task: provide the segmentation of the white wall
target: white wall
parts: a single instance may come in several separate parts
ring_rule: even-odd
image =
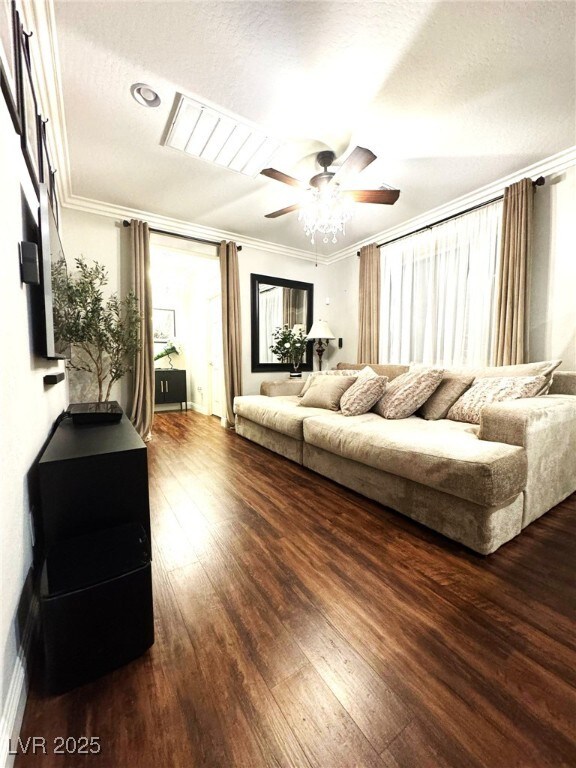
[[[529,352],[531,360],[552,359],[562,359],[562,370],[576,370],[576,167],[572,166],[565,171],[547,178],[545,186],[536,188],[530,311],[529,336]]]
[[[238,255],[239,265],[243,343],[242,352],[243,394],[257,394],[262,381],[288,377],[287,373],[251,373],[250,314],[250,275],[254,273],[312,283],[314,287],[314,319],[325,319],[335,336],[343,338],[343,348],[338,350],[337,340],[331,341],[323,357],[323,368],[334,367],[339,360],[356,361],[357,311],[355,304],[358,283],[357,268],[353,259],[347,259],[332,265],[315,264],[309,261],[245,246]],[[317,369],[318,359],[314,354],[314,364]]]
[[[130,264],[127,256],[129,244],[129,230],[122,227],[120,223],[110,218],[63,208],[61,214],[63,245],[69,270],[73,267],[75,260],[82,256],[90,264],[95,261],[106,267],[109,279],[105,292],[105,296],[117,291],[120,297],[130,289]],[[97,399],[97,388],[94,383],[94,377],[85,373],[70,370],[70,402],[89,402]],[[111,399],[119,401],[122,406],[126,408],[128,404],[129,381],[126,377],[112,387]]]
[[[0,496],[0,555],[1,583],[0,618],[0,650],[2,661],[0,672],[0,691],[2,711],[0,730],[0,765],[5,764],[8,741],[15,724],[18,729],[23,701],[24,670],[22,662],[22,617],[26,617],[26,605],[21,604],[23,588],[32,563],[32,553],[29,516],[31,502],[28,481],[28,475],[57,417],[67,405],[67,388],[64,382],[51,386],[44,386],[43,375],[63,370],[63,362],[43,360],[35,355],[32,342],[30,298],[31,288],[20,283],[18,244],[23,238],[21,183],[27,189],[33,214],[37,217],[37,204],[20,151],[19,138],[15,133],[3,99],[0,98],[0,227],[1,236],[0,267],[0,325],[3,329],[3,373],[0,379],[0,407],[1,411],[0,448],[1,483]]]

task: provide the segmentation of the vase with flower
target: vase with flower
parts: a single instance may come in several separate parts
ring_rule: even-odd
[[[269,347],[275,357],[282,363],[292,363],[292,371],[290,371],[290,378],[299,378],[303,375],[300,369],[306,350],[307,341],[303,327],[295,327],[291,329],[288,325],[276,328],[272,335],[274,343]]]

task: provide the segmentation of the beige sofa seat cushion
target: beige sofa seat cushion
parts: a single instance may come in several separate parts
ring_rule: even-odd
[[[304,438],[305,442],[332,453],[414,481],[485,506],[493,506],[507,502],[524,489],[527,477],[527,463],[525,451],[520,447],[478,440],[478,428],[467,424],[444,420],[426,421],[416,417],[399,420],[386,420],[373,413],[355,417],[347,417],[337,414],[306,419],[304,423]]]
[[[303,421],[310,416],[326,415],[326,410],[321,408],[301,407],[301,399],[297,396],[286,396],[270,397],[259,395],[237,396],[234,401],[234,412],[242,417],[262,426],[288,436],[299,440],[303,440]]]

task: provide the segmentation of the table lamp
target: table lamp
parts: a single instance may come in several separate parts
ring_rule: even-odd
[[[336,338],[330,329],[326,321],[319,319],[313,323],[312,327],[307,335],[307,339],[316,341],[315,349],[319,359],[319,370],[322,370],[322,358],[324,351],[330,340]]]

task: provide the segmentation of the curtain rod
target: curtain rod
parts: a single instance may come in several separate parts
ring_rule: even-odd
[[[195,242],[217,246],[219,246],[220,242],[203,239],[191,236],[150,227],[149,226],[149,231],[153,233],[159,234],[182,239]],[[122,224],[125,227],[129,227],[131,223],[127,220],[123,220]],[[238,251],[242,251],[242,246],[240,245],[236,247]]]
[[[383,242],[375,246],[379,248],[405,238],[419,233],[466,214],[503,199],[504,194],[502,194],[489,200],[471,207],[459,212],[446,217],[428,225],[423,226],[406,234]],[[533,182],[533,186],[543,186],[545,183],[545,178],[541,175]],[[358,251],[356,256],[360,256],[360,251]]]

